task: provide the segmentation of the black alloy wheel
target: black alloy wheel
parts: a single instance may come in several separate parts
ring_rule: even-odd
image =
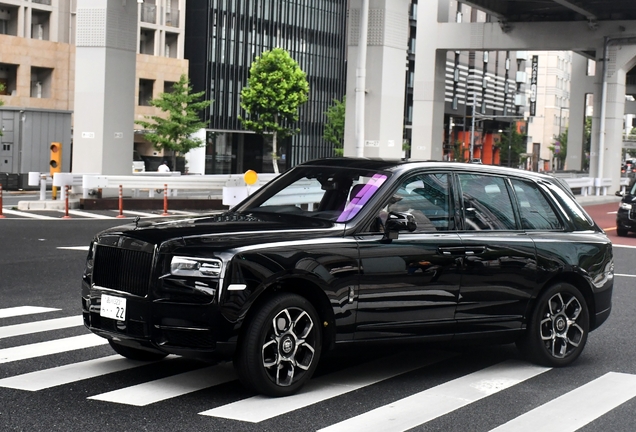
[[[629,231],[626,229],[624,229],[617,227],[616,231],[617,235],[623,237],[627,236]]]
[[[122,345],[112,340],[108,340],[109,343],[113,350],[122,356],[132,360],[145,361],[156,361],[165,358],[167,354],[157,351],[151,351],[140,349],[130,347]]]
[[[235,362],[235,366],[240,379],[245,386],[265,395],[278,397],[290,395],[298,391],[311,377],[316,369],[321,352],[322,340],[322,331],[318,314],[310,302],[303,297],[290,293],[279,293],[266,300],[248,323],[239,346]]]
[[[538,298],[529,320],[526,335],[516,342],[522,353],[532,361],[541,365],[553,367],[565,366],[576,360],[583,350],[586,343],[589,330],[589,310],[584,298],[578,289],[568,283],[559,283],[549,288]]]

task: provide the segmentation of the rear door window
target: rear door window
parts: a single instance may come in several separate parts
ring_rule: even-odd
[[[478,231],[485,230],[513,230],[517,227],[512,203],[505,179],[501,177],[467,173],[460,173],[458,177],[461,190],[464,230],[474,230]]]
[[[545,197],[538,188],[536,184],[515,179],[512,179],[511,182],[516,193],[519,204],[520,213],[522,228],[528,230],[561,230],[563,227],[559,219]]]

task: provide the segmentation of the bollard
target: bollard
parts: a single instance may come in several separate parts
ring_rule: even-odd
[[[61,218],[64,219],[68,219],[72,218],[69,216],[69,190],[70,186],[68,185],[66,185],[64,190],[65,192],[65,215]]]
[[[168,209],[168,188],[167,184],[164,184],[164,212],[160,215],[165,216],[169,216]]]
[[[123,214],[123,186],[121,185],[119,185],[119,215],[115,217],[120,218],[125,218],[125,216]]]
[[[2,186],[0,183],[0,219],[5,217],[3,214],[3,207],[2,190]]]

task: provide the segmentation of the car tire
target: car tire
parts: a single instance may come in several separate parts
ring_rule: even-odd
[[[261,394],[277,397],[290,395],[298,391],[312,376],[317,366],[321,354],[322,340],[322,331],[318,314],[310,302],[302,296],[290,293],[278,293],[264,302],[248,322],[239,345],[234,364],[241,382],[247,387]]]
[[[629,231],[626,229],[622,229],[617,227],[616,231],[617,235],[623,237],[627,236]]]
[[[552,286],[542,293],[537,300],[528,322],[526,333],[521,339],[517,341],[517,345],[526,358],[538,364],[551,367],[560,367],[568,365],[577,359],[583,350],[586,343],[589,330],[589,310],[586,302],[579,290],[571,284],[565,283],[560,283]]]
[[[109,339],[109,343],[113,350],[122,356],[132,360],[145,361],[155,361],[160,360],[167,356],[167,354],[158,351],[154,352],[141,349],[134,348],[122,345]]]

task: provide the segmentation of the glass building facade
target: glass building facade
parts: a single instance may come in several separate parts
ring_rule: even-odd
[[[264,51],[277,47],[286,49],[306,74],[310,89],[309,100],[299,109],[298,134],[279,144],[279,167],[280,171],[307,160],[334,155],[332,145],[322,139],[326,111],[335,99],[341,99],[345,93],[346,77],[346,24],[347,2],[340,0],[187,0],[186,12],[185,56],[189,61],[190,79],[194,91],[203,91],[212,104],[204,115],[209,121],[206,152],[206,173],[211,174],[243,172],[248,169],[264,172],[272,172],[271,146],[259,136],[244,130],[239,117],[245,114],[240,106],[240,91],[247,83],[251,62]]]

